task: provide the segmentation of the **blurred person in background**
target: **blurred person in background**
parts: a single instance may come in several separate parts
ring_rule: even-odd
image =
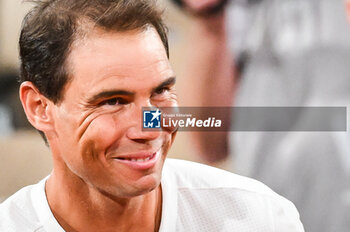
[[[217,0],[180,0],[174,1],[193,16],[193,27],[189,42],[186,78],[190,82],[196,83],[195,88],[191,90],[189,85],[188,93],[194,93],[192,105],[203,106],[348,106],[350,101],[350,70],[348,65],[350,58],[350,26],[347,20],[347,14],[344,0],[233,0],[229,1]],[[231,171],[258,179],[271,187],[276,191],[294,202],[300,211],[306,231],[314,232],[347,231],[350,226],[350,172],[350,137],[348,132],[234,132],[230,133],[198,133],[194,135],[199,149],[199,154],[209,163],[232,157]],[[232,126],[240,123],[242,119],[233,112],[230,117]],[[275,123],[268,118],[264,118],[267,131]],[[306,116],[301,113],[296,124],[302,123]]]
[[[12,70],[10,71],[2,71],[1,69],[0,74],[0,137],[10,136],[15,130],[22,129],[27,129],[32,128],[26,119],[25,115],[22,108],[21,104],[18,98],[18,87],[19,85],[17,81],[18,77],[18,73]]]

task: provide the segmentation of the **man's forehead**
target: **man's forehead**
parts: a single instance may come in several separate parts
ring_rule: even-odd
[[[78,23],[71,46],[70,47],[70,52],[80,47],[83,47],[87,45],[92,41],[97,39],[113,37],[113,39],[122,40],[126,40],[135,39],[144,35],[149,34],[155,35],[161,39],[156,29],[151,25],[147,25],[141,28],[132,29],[123,31],[121,31],[110,29],[107,30],[99,26],[88,20],[84,20],[80,23]]]
[[[164,46],[157,32],[152,26],[144,30],[133,30],[122,32],[107,31],[99,28],[95,28],[88,34],[82,38],[76,39],[72,44],[67,59],[67,65],[73,66],[82,59],[92,58],[98,62],[97,58],[108,58],[112,56],[117,60],[120,56],[121,65],[128,66],[136,65],[140,62],[149,60],[156,63],[156,59],[161,59],[166,63],[168,60]],[[145,55],[145,56],[137,57],[132,55]],[[153,56],[146,56],[152,53]],[[151,60],[154,56],[155,60]],[[129,57],[130,59],[125,59]]]
[[[166,69],[171,69],[169,63],[164,46],[156,30],[152,26],[146,30],[137,30],[122,32],[107,31],[100,29],[96,29],[83,39],[78,40],[73,43],[66,61],[67,70],[69,70],[70,76],[75,76],[76,73],[84,71],[82,68],[86,69],[90,69],[91,72],[102,72],[98,75],[103,75],[114,69],[118,69],[121,76],[130,74],[130,72],[134,72],[138,69],[153,69],[154,72],[162,72]]]
[[[119,88],[115,85],[121,85],[125,91],[129,87],[133,87],[135,91],[143,86],[149,88],[154,88],[164,80],[175,75],[171,67],[164,47],[158,34],[155,29],[150,28],[142,31],[110,32],[99,29],[79,42],[75,43],[67,60],[67,64],[71,80],[68,84],[67,88],[73,84],[74,88],[82,90],[94,89]]]

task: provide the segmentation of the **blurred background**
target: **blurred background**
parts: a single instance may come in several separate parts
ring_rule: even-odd
[[[170,61],[177,75],[177,87],[180,105],[186,106],[350,106],[350,44],[349,3],[344,0],[187,0],[179,1],[163,0],[166,11],[166,21],[169,27]],[[277,192],[292,201],[298,209],[307,232],[344,232],[350,229],[350,137],[348,129],[344,132],[211,132],[203,133],[179,132],[168,157],[180,158],[205,163],[260,180]],[[35,183],[49,174],[52,166],[49,150],[39,135],[27,122],[18,98],[18,40],[21,22],[23,17],[32,4],[16,0],[0,0],[0,202],[24,186]],[[245,119],[237,118],[234,111],[226,117],[232,126]],[[273,121],[263,117],[267,130],[274,125]],[[300,112],[296,125],[304,119],[305,115]]]

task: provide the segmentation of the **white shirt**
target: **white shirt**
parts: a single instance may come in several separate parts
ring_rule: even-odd
[[[161,183],[163,198],[160,232],[186,232],[219,231],[230,232],[234,231],[245,232],[304,232],[303,227],[299,219],[299,215],[293,204],[277,194],[261,183],[254,180],[204,165],[180,160],[167,159],[164,166]],[[64,231],[52,214],[45,193],[46,178],[37,184],[25,187],[13,195],[0,205],[0,231],[10,232],[14,231],[25,232],[59,232]]]

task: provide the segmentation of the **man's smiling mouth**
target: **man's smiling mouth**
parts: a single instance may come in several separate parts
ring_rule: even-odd
[[[141,152],[123,155],[111,158],[119,165],[123,165],[127,166],[132,169],[138,169],[142,170],[149,169],[155,166],[160,158],[161,156],[161,148],[159,148],[158,151],[154,152]]]
[[[124,157],[118,157],[114,159],[125,160],[133,162],[144,162],[149,161],[149,160],[154,158],[155,157],[157,152],[156,152],[151,155],[145,158],[140,158]]]

